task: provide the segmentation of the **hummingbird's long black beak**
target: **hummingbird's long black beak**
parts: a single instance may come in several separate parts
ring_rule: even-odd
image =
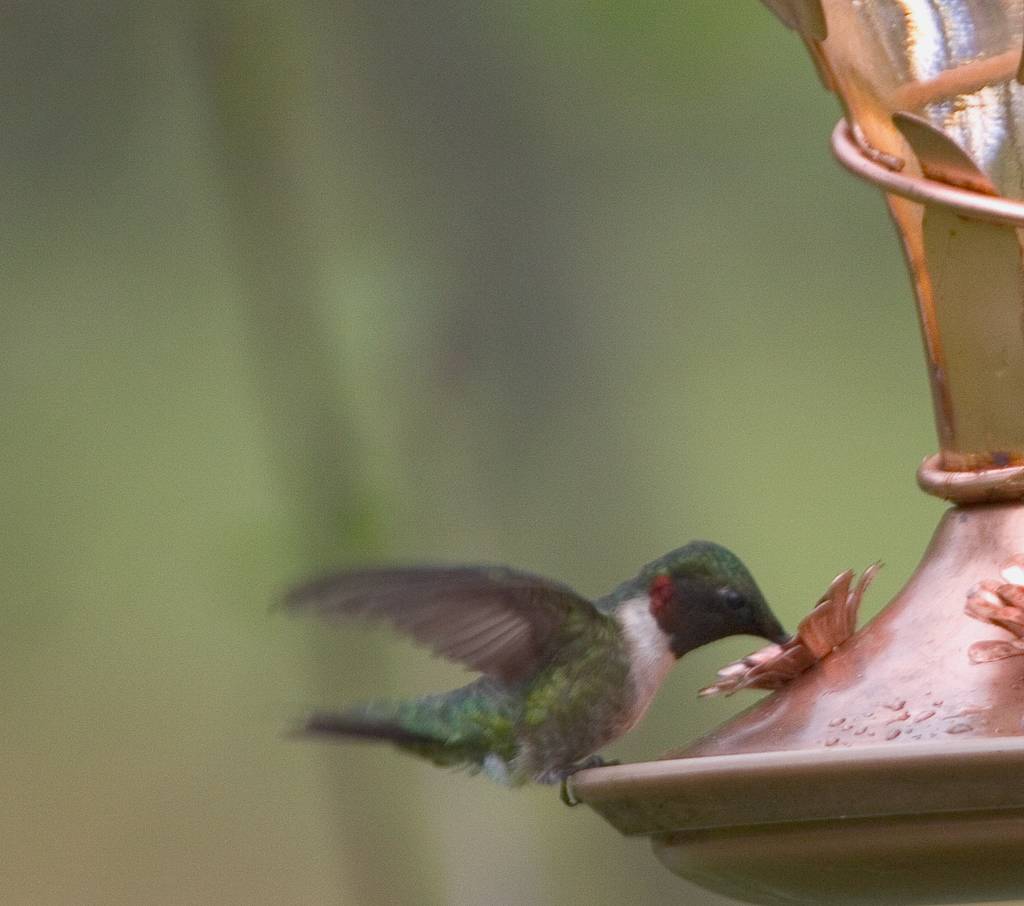
[[[779,621],[773,616],[767,622],[761,633],[762,636],[777,644],[785,644],[791,640],[792,635],[786,631]]]

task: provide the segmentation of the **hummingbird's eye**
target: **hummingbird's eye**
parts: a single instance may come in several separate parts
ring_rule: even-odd
[[[745,604],[745,600],[742,594],[735,589],[730,587],[720,588],[718,594],[723,603],[731,609],[736,610],[743,608]]]

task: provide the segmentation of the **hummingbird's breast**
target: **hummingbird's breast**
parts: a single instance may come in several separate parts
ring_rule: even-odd
[[[629,730],[644,716],[654,697],[677,659],[671,650],[668,637],[658,625],[650,609],[650,600],[646,595],[626,600],[618,608],[614,616],[621,626],[629,664],[630,699],[621,733]]]

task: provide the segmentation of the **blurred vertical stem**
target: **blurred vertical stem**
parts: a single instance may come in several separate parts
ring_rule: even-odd
[[[322,126],[324,112],[314,86],[318,31],[307,3],[220,2],[194,5],[195,40],[213,137],[211,151],[219,166],[218,181],[223,188],[252,351],[254,370],[266,408],[267,436],[276,469],[295,500],[296,536],[308,551],[311,564],[337,563],[341,558],[367,555],[377,547],[371,496],[364,486],[340,389],[342,369],[325,323],[341,300],[327,298],[323,276],[326,252],[334,238],[332,200],[337,185],[331,174],[331,157]],[[378,902],[383,877],[390,892],[409,881],[401,899],[420,899],[424,894],[415,872],[404,871],[398,879],[387,867],[399,854],[374,847],[361,831],[362,816],[374,809],[378,794],[346,787],[337,791],[339,837],[336,850],[345,863],[347,902]],[[346,672],[383,676],[387,663],[333,634],[324,650],[312,652],[324,681],[337,694],[330,664],[342,663]],[[423,848],[415,838],[415,823],[399,812],[389,831],[407,866],[423,861]]]
[[[219,168],[245,305],[242,313],[251,339],[256,377],[261,382],[277,467],[293,491],[318,556],[336,555],[339,540],[349,552],[372,548],[368,496],[361,487],[338,388],[341,370],[321,317],[325,306],[322,272],[328,236],[330,185],[309,72],[311,30],[302,26],[302,4],[216,3],[197,6],[198,44],[214,140],[212,151]]]

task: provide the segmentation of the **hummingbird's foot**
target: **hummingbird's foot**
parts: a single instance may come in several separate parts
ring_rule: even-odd
[[[575,797],[569,785],[569,781],[574,774],[585,769],[617,765],[622,762],[612,759],[607,760],[599,755],[592,755],[559,772],[560,778],[560,799],[567,806],[574,807],[582,801]]]
[[[573,794],[569,786],[569,778],[567,777],[562,779],[560,786],[559,797],[564,804],[569,807],[574,807],[580,804],[581,800],[577,799]]]

